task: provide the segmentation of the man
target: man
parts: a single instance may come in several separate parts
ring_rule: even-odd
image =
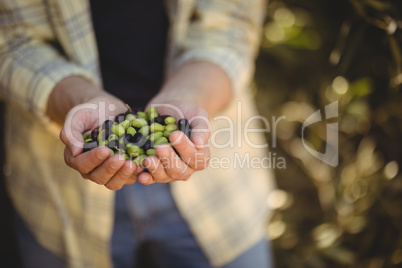
[[[246,88],[252,73],[252,62],[255,57],[263,14],[263,1],[165,1],[169,27],[165,27],[162,14],[152,13],[147,17],[139,11],[162,10],[158,1],[147,7],[142,3],[117,3],[73,0],[67,1],[18,0],[1,2],[0,73],[1,91],[7,102],[7,165],[6,172],[8,189],[16,211],[22,255],[27,268],[54,262],[53,267],[132,267],[136,250],[142,241],[150,244],[159,267],[265,267],[269,265],[265,238],[266,196],[271,187],[267,170],[252,168],[246,165],[207,167],[209,157],[234,163],[239,157],[260,158],[265,156],[263,136],[250,134],[252,143],[245,139],[242,124],[255,114],[252,98]],[[170,147],[157,148],[157,156],[144,161],[149,173],[117,156],[110,157],[108,148],[98,148],[84,154],[75,141],[82,141],[81,134],[98,126],[102,118],[112,117],[126,110],[124,102],[150,106],[157,105],[160,113],[170,113],[169,107],[176,107],[189,119],[194,130],[189,141],[176,131],[169,138],[182,157],[182,162]],[[109,40],[112,33],[123,29],[131,46],[124,47],[124,40]],[[134,20],[138,17],[143,25],[152,25],[152,30],[161,33],[150,37]],[[152,46],[157,38],[167,34],[166,46]],[[149,64],[148,57],[166,51],[163,59],[157,57]],[[208,127],[204,119],[210,117],[212,125],[211,131],[205,131]],[[157,67],[163,65],[165,58],[167,63],[164,74]],[[147,55],[142,63],[137,61],[142,53]],[[121,12],[131,12],[132,16],[124,17]],[[142,103],[135,103],[139,95],[143,97]],[[109,63],[122,71],[114,72]],[[57,137],[63,124],[60,137],[64,144]],[[109,13],[114,14],[110,20],[106,17]],[[153,78],[161,82],[151,83]],[[141,45],[135,41],[145,40]]]

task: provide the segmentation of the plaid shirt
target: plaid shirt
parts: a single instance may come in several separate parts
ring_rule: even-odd
[[[114,192],[80,177],[79,173],[64,165],[63,153],[64,147],[58,137],[60,127],[51,122],[46,115],[47,98],[55,85],[63,78],[74,75],[82,76],[101,85],[96,45],[87,0],[2,0],[0,4],[0,94],[7,102],[6,117],[6,162],[5,170],[9,193],[16,208],[38,241],[46,248],[67,260],[70,267],[111,267],[109,244],[113,225]],[[204,60],[213,62],[225,70],[231,79],[234,91],[234,97],[231,103],[220,115],[226,115],[234,119],[233,125],[219,117],[211,119],[214,144],[222,145],[235,141],[224,148],[210,144],[213,158],[236,164],[229,166],[212,166],[193,175],[189,181],[171,183],[172,194],[180,211],[212,264],[218,266],[227,263],[249,248],[265,235],[264,219],[267,215],[266,197],[272,187],[272,176],[267,168],[255,168],[242,160],[265,157],[267,151],[250,147],[242,132],[245,121],[256,113],[252,97],[246,88],[253,71],[253,63],[258,45],[264,7],[263,0],[165,0],[171,24],[167,62],[167,74],[186,61]],[[249,133],[248,138],[254,135],[253,143],[265,143],[261,133]],[[213,131],[232,126],[234,133]]]

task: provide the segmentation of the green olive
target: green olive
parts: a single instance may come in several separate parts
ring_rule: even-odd
[[[99,146],[108,146],[109,142],[108,140],[101,140],[103,141],[99,141]]]
[[[148,156],[153,156],[151,155],[155,156],[156,154],[156,153],[155,149],[148,149],[146,153]]]
[[[109,142],[113,140],[119,140],[119,139],[118,135],[117,135],[113,133],[113,134],[110,135],[108,140]]]
[[[171,132],[178,129],[177,125],[173,123],[171,124],[166,125],[165,129]]]
[[[120,136],[124,134],[125,134],[125,130],[124,127],[119,124],[114,124],[111,128],[112,132],[117,135]]]
[[[158,123],[155,122],[150,125],[150,130],[153,132],[163,132],[165,128],[164,127],[164,126]]]
[[[174,117],[168,116],[170,117],[165,118],[164,122],[165,122],[166,125],[172,124],[176,124],[176,121]]]
[[[141,127],[139,131],[138,132],[142,134],[142,135],[146,137],[147,136],[149,135],[149,127],[150,126],[146,125],[142,127]]]
[[[133,136],[136,134],[136,130],[132,127],[130,127],[126,130],[127,134],[129,134]]]
[[[126,149],[127,153],[133,157],[135,157],[139,155],[140,155],[140,148],[138,146],[134,145],[127,147],[126,145]]]
[[[158,146],[159,145],[168,143],[168,141],[166,137],[162,137],[158,139],[154,142],[154,147]]]
[[[161,132],[156,132],[154,133],[150,134],[152,135],[147,136],[147,140],[150,140],[152,142],[156,142],[154,141],[162,137],[163,135],[163,133]]]
[[[158,117],[158,113],[155,107],[151,107],[147,110],[146,114],[149,121],[150,121],[156,117]]]
[[[135,119],[136,119],[136,116],[133,114],[127,114],[125,120],[127,120],[131,122]]]
[[[142,112],[137,112],[137,114],[140,118],[147,119],[147,117],[146,113]]]
[[[82,135],[84,140],[86,140],[91,137],[91,134],[89,133],[83,133]]]
[[[133,120],[131,124],[132,124],[133,127],[141,128],[142,127],[148,125],[147,121],[143,118],[138,118],[134,120]]]
[[[131,125],[129,120],[126,120],[120,123],[120,125],[125,129],[123,130],[127,130],[130,126]]]
[[[173,131],[165,130],[163,133],[163,135],[164,137],[168,138]]]

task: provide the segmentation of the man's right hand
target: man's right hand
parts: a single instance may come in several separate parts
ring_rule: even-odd
[[[56,86],[49,98],[48,107],[48,116],[61,124],[63,115],[66,114],[63,128],[60,134],[60,138],[66,146],[64,153],[65,161],[67,165],[81,173],[82,177],[90,180],[96,183],[103,185],[112,190],[120,190],[124,185],[135,183],[138,174],[144,169],[138,167],[131,161],[127,161],[122,157],[116,154],[110,157],[110,149],[106,147],[98,147],[88,152],[82,153],[82,146],[84,142],[82,134],[96,128],[106,120],[112,119],[117,115],[124,112],[128,109],[122,101],[104,91],[99,89],[84,79],[79,77],[71,77],[63,80]]]

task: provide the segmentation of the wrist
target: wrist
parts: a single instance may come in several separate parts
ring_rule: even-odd
[[[108,96],[110,95],[100,88],[89,81],[82,77],[76,76],[71,76],[62,80],[55,86],[50,95],[48,101],[47,111],[47,115],[54,121],[62,125],[66,116],[69,111],[75,106],[80,104],[85,103],[97,97]]]
[[[228,76],[220,67],[213,63],[204,61],[196,61],[187,63],[179,67],[168,79],[158,94],[152,101],[152,103],[172,102],[179,101],[195,105],[204,109],[212,116],[225,107],[231,101],[232,93],[231,83]]]

